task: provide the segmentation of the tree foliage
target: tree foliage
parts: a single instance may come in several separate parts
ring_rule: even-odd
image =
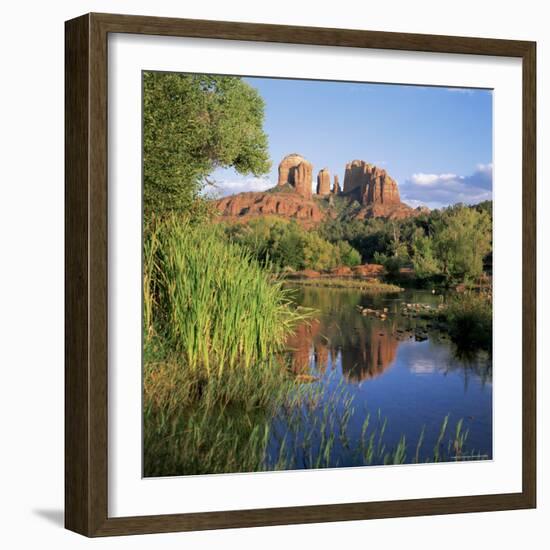
[[[491,251],[492,235],[492,225],[490,217],[487,211],[459,206],[448,209],[442,218],[435,226],[433,246],[440,264],[440,268],[443,274],[454,279],[467,280],[480,276],[483,271],[483,259]]]
[[[264,101],[257,91],[238,77],[152,72],[144,72],[143,79],[143,161],[144,208],[146,212],[160,212],[171,210],[189,212],[201,207],[200,194],[209,174],[218,167],[232,167],[241,174],[264,175],[270,168],[267,137],[263,130]]]
[[[424,232],[421,228],[417,228],[412,241],[412,263],[416,274],[420,279],[428,278],[439,273],[439,266],[433,250],[433,240],[428,236]]]
[[[458,205],[402,220],[387,220],[380,218],[359,220],[344,216],[325,222],[319,231],[322,236],[334,244],[347,241],[361,256],[361,261],[365,263],[375,262],[383,264],[389,275],[397,275],[401,267],[412,267],[418,279],[430,279],[436,277],[449,283],[472,280],[482,274],[485,263],[490,269],[492,250],[492,204],[490,200],[475,206]]]
[[[327,270],[341,265],[350,266],[359,265],[361,258],[360,254],[346,241],[331,243],[314,230],[306,230],[294,221],[290,222],[273,217],[261,217],[250,221],[246,224],[234,224],[226,226],[226,232],[232,241],[240,244],[253,253],[256,258],[263,262],[268,263],[278,269],[300,270],[304,269]]]

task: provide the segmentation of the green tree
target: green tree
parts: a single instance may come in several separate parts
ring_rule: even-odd
[[[427,278],[436,274],[439,273],[439,267],[433,251],[433,242],[431,238],[423,233],[425,232],[421,228],[417,228],[412,241],[412,261],[416,276],[420,278]]]
[[[482,274],[483,270],[483,260],[492,248],[492,224],[490,214],[485,210],[479,211],[474,208],[459,205],[451,208],[444,212],[440,219],[435,225],[434,239],[433,243],[435,254],[440,264],[443,274],[450,278],[457,280],[470,280]]]
[[[311,269],[318,270],[326,270],[335,267],[338,263],[338,259],[337,249],[330,243],[324,239],[315,231],[308,232],[304,232],[303,238],[304,242],[304,252],[305,266]]]
[[[291,268],[295,270],[303,269],[305,267],[304,244],[303,236],[296,224],[289,224],[281,231],[273,232],[269,245],[269,252],[271,260],[277,265],[282,268]],[[279,229],[285,226],[279,226]]]
[[[144,208],[146,212],[159,212],[170,210],[189,212],[201,205],[199,198],[208,176],[216,167],[232,167],[241,174],[264,175],[270,168],[267,137],[263,130],[264,102],[258,92],[238,77],[180,74],[176,73],[145,72],[143,76],[143,164]]]
[[[361,262],[361,256],[358,251],[353,248],[347,241],[342,240],[337,242],[336,246],[338,250],[338,254],[340,259],[340,263],[346,266],[351,267],[358,266]]]
[[[389,256],[383,253],[375,252],[373,260],[377,264],[383,265],[387,273],[391,277],[395,277],[399,274],[399,270],[403,267],[403,263],[402,258],[396,255]]]

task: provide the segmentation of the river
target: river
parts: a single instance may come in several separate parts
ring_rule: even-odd
[[[295,287],[293,299],[298,304],[315,310],[313,320],[300,325],[287,343],[287,356],[293,374],[310,382],[301,386],[314,397],[301,404],[284,407],[272,423],[272,433],[268,447],[267,463],[272,468],[296,469],[318,467],[345,467],[372,464],[426,462],[442,460],[492,459],[492,362],[487,353],[479,352],[466,354],[457,349],[446,334],[420,319],[401,314],[405,303],[437,305],[446,298],[424,290],[408,290],[398,293],[372,295],[356,290],[315,287]],[[362,315],[357,306],[383,311],[387,307],[387,318],[383,320],[372,315]],[[416,338],[415,331],[422,323],[423,338]]]

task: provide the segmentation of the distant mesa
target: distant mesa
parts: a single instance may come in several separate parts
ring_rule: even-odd
[[[357,201],[361,207],[353,214],[358,219],[381,217],[392,219],[400,219],[418,215],[427,211],[425,207],[414,209],[401,202],[398,184],[385,170],[362,160],[354,160],[346,164],[342,189],[338,177],[334,175],[333,184],[331,189],[331,175],[328,168],[321,169],[317,175],[316,194],[312,192],[313,164],[299,154],[293,153],[284,157],[279,164],[277,185],[268,191],[242,193],[226,197],[216,201],[216,208],[222,216],[244,221],[252,217],[271,215],[298,220],[303,226],[314,226],[328,217],[336,217],[338,213],[334,210],[335,196],[341,197],[350,203]]]

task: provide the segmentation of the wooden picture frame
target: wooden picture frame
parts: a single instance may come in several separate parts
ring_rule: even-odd
[[[66,22],[65,33],[66,122],[65,147],[65,324],[66,328],[65,369],[65,528],[88,536],[101,536],[323,522],[531,508],[536,506],[536,121],[536,43],[522,41],[272,25],[103,14],[88,14]],[[523,410],[522,491],[517,493],[292,507],[131,517],[108,517],[108,425],[107,389],[108,371],[107,334],[108,315],[107,144],[107,38],[109,33],[123,33],[365,48],[512,57],[521,59],[523,75],[522,191],[523,195],[523,324],[522,404]]]

